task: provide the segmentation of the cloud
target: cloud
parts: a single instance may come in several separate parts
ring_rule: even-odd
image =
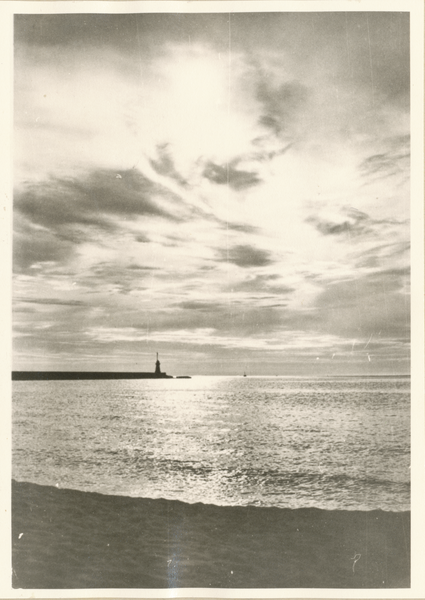
[[[318,216],[311,216],[306,219],[306,222],[312,224],[323,236],[343,236],[347,235],[350,239],[368,235],[378,236],[386,233],[390,233],[392,229],[399,230],[405,224],[394,219],[376,219],[372,218],[367,214],[354,208],[343,208],[339,213],[333,216],[333,220],[322,218]]]
[[[317,312],[315,316],[321,329],[343,336],[350,336],[363,338],[379,334],[382,338],[408,339],[410,334],[410,304],[408,295],[402,291],[409,271],[405,269],[395,269],[390,271],[380,271],[347,281],[336,282],[327,286],[317,299]]]
[[[137,170],[121,171],[118,175],[115,170],[98,169],[78,178],[56,179],[23,185],[15,192],[14,203],[15,211],[14,266],[18,271],[26,269],[39,262],[65,261],[71,257],[77,245],[91,242],[96,239],[95,230],[101,231],[110,235],[120,231],[123,226],[122,221],[131,218],[145,217],[151,219],[164,219],[172,223],[181,222],[186,208],[180,199],[168,190],[148,179]],[[151,240],[145,233],[135,233],[133,238],[138,242],[147,243]]]
[[[95,231],[110,235],[120,232],[124,227],[123,222],[130,218],[164,219],[171,223],[180,222],[191,212],[177,196],[159,184],[151,181],[135,169],[123,170],[118,174],[116,170],[98,169],[76,178],[51,178],[46,181],[21,185],[16,191],[14,197],[15,220],[14,251],[14,267],[17,272],[24,271],[36,263],[57,262],[67,261],[74,253],[77,246],[86,243],[91,243],[99,237]],[[139,232],[132,235],[137,242],[148,243],[151,237]]]
[[[255,146],[260,147],[264,146],[264,149],[257,152],[252,153],[247,156],[247,159],[253,160],[261,162],[270,161],[277,157],[283,156],[285,154],[290,150],[293,145],[292,143],[287,143],[283,145],[279,144],[275,149],[268,149],[270,142],[269,136],[260,136],[253,139],[251,143]]]
[[[233,283],[228,286],[236,292],[260,292],[262,293],[267,292],[269,295],[265,297],[269,300],[276,299],[282,295],[288,295],[295,291],[295,288],[284,283],[278,283],[282,276],[275,274],[259,274],[253,277],[249,277],[240,282],[235,284]],[[254,300],[259,301],[258,296]]]
[[[227,185],[236,190],[241,190],[258,185],[261,181],[257,173],[249,171],[238,169],[239,159],[235,159],[224,165],[219,165],[212,162],[207,162],[203,172],[203,176],[214,183],[221,185]]]
[[[307,217],[306,222],[311,224],[322,234],[326,236],[328,235],[339,236],[343,234],[354,235],[361,235],[371,231],[371,221],[368,215],[355,209],[347,209],[342,213],[346,218],[341,221],[330,221],[322,219],[316,216]]]
[[[127,268],[131,270],[150,271],[155,271],[158,269],[155,267],[145,266],[134,264],[132,264],[127,266]]]
[[[18,297],[14,299],[19,302],[39,304],[42,305],[48,305],[71,306],[84,306],[88,303],[78,300],[64,300],[52,298],[28,298]]]
[[[409,260],[410,242],[403,241],[399,242],[396,238],[393,242],[375,245],[370,248],[365,248],[362,252],[356,264],[357,269],[376,269],[388,264],[395,265],[405,265]]]
[[[232,230],[238,232],[250,234],[254,234],[259,232],[259,228],[245,223],[237,223],[229,221],[221,221],[221,224],[226,227],[226,229]]]
[[[67,261],[74,253],[74,245],[68,240],[59,238],[52,232],[44,228],[38,228],[24,222],[15,214],[14,224],[15,230],[13,238],[13,269],[15,273],[21,273],[30,272],[31,267],[39,263],[62,263]]]
[[[38,46],[59,49],[63,47],[91,49],[96,48],[103,49],[113,47],[126,55],[127,61],[129,56],[134,59],[150,59],[159,52],[158,43],[164,44],[164,39],[170,42],[179,43],[185,42],[190,38],[193,42],[204,39],[206,29],[210,41],[220,47],[228,41],[228,13],[214,15],[169,13],[91,14],[71,14],[15,15],[15,40],[21,44],[27,44],[31,47]]]
[[[239,338],[239,344],[242,348],[247,335],[264,339],[272,332],[276,332],[282,325],[284,314],[282,307],[257,306],[254,302],[250,304],[243,302],[218,302],[209,306],[207,302],[188,301],[188,304],[181,303],[168,310],[160,310],[147,314],[144,320],[137,312],[127,319],[114,319],[108,322],[113,328],[122,326],[125,322],[136,331],[138,336],[145,336],[148,329],[150,335],[161,332],[172,332],[182,330],[195,330],[199,328],[206,328],[212,331],[222,339],[222,343],[226,346],[226,340],[229,335]]]
[[[179,308],[190,310],[199,310],[203,311],[210,310],[217,310],[217,302],[191,301],[184,301],[177,304]]]
[[[269,252],[255,247],[248,244],[243,245],[237,245],[228,249],[220,250],[220,261],[229,262],[243,268],[267,266],[273,262],[270,256]]]
[[[150,162],[151,165],[158,174],[165,176],[170,177],[180,184],[186,187],[187,183],[185,178],[176,170],[173,159],[169,150],[169,144],[162,144],[157,146],[158,159],[151,159]]]
[[[257,86],[257,98],[261,102],[263,109],[263,113],[259,119],[259,124],[273,133],[277,138],[294,130],[294,122],[299,116],[301,110],[305,105],[309,97],[309,93],[307,87],[300,82],[295,80],[277,84],[271,84],[263,72]]]
[[[409,166],[410,152],[410,135],[403,135],[390,138],[384,141],[384,151],[370,155],[362,161],[359,168],[365,178],[375,176],[380,177],[390,177],[402,173],[406,173]]]
[[[353,84],[373,87],[376,99],[409,109],[410,72],[409,55],[409,13],[390,12],[369,12],[359,13],[351,21],[345,43],[350,53],[350,64],[353,77]]]
[[[124,255],[123,257],[117,256],[108,261],[100,261],[91,266],[79,279],[79,283],[91,291],[114,296],[118,294],[123,296],[145,290],[152,285],[152,278],[162,271],[160,268],[154,266],[134,263],[128,263],[128,258]],[[132,314],[136,307],[127,306],[125,310]],[[124,318],[121,312],[119,319]],[[105,298],[106,304],[110,302]],[[120,302],[115,298],[115,302]]]
[[[150,238],[147,235],[143,234],[138,234],[134,236],[134,239],[139,243],[148,243],[150,242]]]
[[[144,216],[159,217],[178,222],[180,218],[169,210],[163,209],[153,196],[176,200],[169,191],[154,183],[134,169],[118,173],[113,170],[99,169],[91,172],[85,177],[70,179],[53,179],[47,182],[27,186],[22,190],[18,190],[15,196],[15,208],[33,222],[43,226],[52,227],[68,224],[92,225],[109,230],[114,228],[111,216]]]

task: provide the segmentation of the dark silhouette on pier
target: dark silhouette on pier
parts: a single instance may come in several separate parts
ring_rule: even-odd
[[[158,359],[158,352],[154,372],[121,372],[87,371],[12,371],[12,380],[90,380],[113,379],[168,379],[174,377],[161,371],[159,357]]]

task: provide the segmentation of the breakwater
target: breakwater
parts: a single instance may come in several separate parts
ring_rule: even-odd
[[[22,380],[26,381],[35,380],[84,380],[137,379],[168,379],[173,377],[165,373],[139,372],[101,372],[49,371],[12,371],[12,380]]]

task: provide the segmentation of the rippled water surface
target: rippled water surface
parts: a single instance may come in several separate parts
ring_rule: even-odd
[[[410,506],[410,378],[337,378],[321,379],[197,377],[190,380],[17,381],[13,382],[13,475],[16,480],[96,492],[229,505],[249,504],[295,508],[313,506],[329,509],[363,509],[408,510]]]

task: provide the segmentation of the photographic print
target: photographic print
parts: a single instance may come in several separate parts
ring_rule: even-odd
[[[360,3],[343,10],[285,10],[285,4],[232,3],[228,7],[137,2],[130,12],[91,11],[76,2],[71,10],[16,10],[12,21],[14,50],[12,472],[12,585],[15,590],[115,589],[166,590],[171,588],[219,590],[410,589],[411,581],[410,132],[410,11],[364,11]]]

